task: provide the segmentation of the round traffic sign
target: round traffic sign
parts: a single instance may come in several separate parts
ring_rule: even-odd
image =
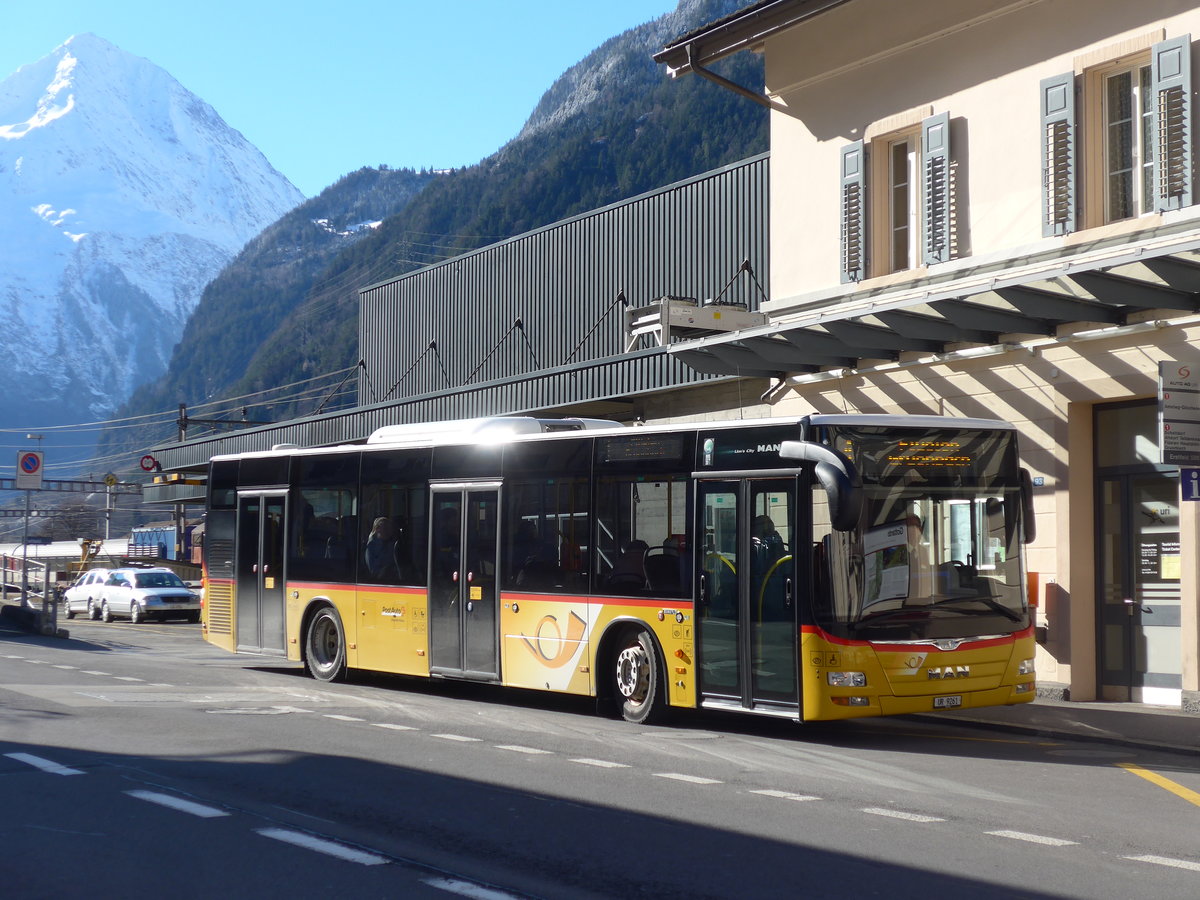
[[[146,454],[141,458],[140,463],[141,469],[148,472],[156,469],[157,465],[157,461],[151,454]]]
[[[42,463],[42,459],[39,453],[35,452],[26,452],[21,454],[19,461],[19,466],[22,472],[27,475],[36,475],[40,470]]]

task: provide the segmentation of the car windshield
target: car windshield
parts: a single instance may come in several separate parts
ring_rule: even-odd
[[[135,575],[136,588],[152,588],[161,587],[184,588],[184,584],[178,576],[170,572],[142,572]]]

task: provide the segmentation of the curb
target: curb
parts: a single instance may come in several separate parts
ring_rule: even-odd
[[[1134,749],[1177,753],[1200,757],[1200,746],[1189,746],[1137,739],[1122,735],[1093,734],[1041,724],[1037,725],[1021,723],[999,722],[993,720],[956,716],[928,714],[918,714],[913,718],[944,723],[961,723],[994,731],[1017,732],[1040,737],[1106,744]]]

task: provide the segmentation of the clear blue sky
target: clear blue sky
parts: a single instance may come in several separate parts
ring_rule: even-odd
[[[539,98],[558,76],[606,39],[675,9],[675,0],[473,0],[446,3],[405,0],[289,0],[210,0],[200,3],[149,0],[0,0],[0,79],[47,54],[73,34],[90,32],[163,68],[240,131],[308,197],[361,166],[450,168],[474,164],[515,136]]]

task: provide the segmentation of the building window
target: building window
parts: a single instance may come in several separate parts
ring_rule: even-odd
[[[1147,64],[1126,69],[1104,77],[1102,125],[1103,133],[1103,167],[1105,194],[1105,221],[1110,222],[1134,217],[1154,209],[1152,134],[1155,114],[1149,101],[1151,94],[1151,67]]]
[[[1081,222],[1091,227],[1192,205],[1190,34],[1154,44],[1149,51],[1084,71],[1081,108],[1076,111],[1076,73],[1070,72],[1041,81],[1043,177],[1043,234],[1047,236],[1073,233]]]
[[[872,139],[869,148],[863,140],[842,148],[842,208],[841,259],[842,281],[854,281],[946,261],[951,258],[950,123],[948,112],[926,118],[919,126]],[[865,185],[870,177],[869,203]]]
[[[885,213],[889,228],[889,248],[888,271],[899,271],[911,268],[915,253],[915,242],[919,228],[917,217],[917,192],[916,170],[919,147],[916,134],[900,137],[887,143],[888,169],[888,184],[886,194],[889,206]]]

